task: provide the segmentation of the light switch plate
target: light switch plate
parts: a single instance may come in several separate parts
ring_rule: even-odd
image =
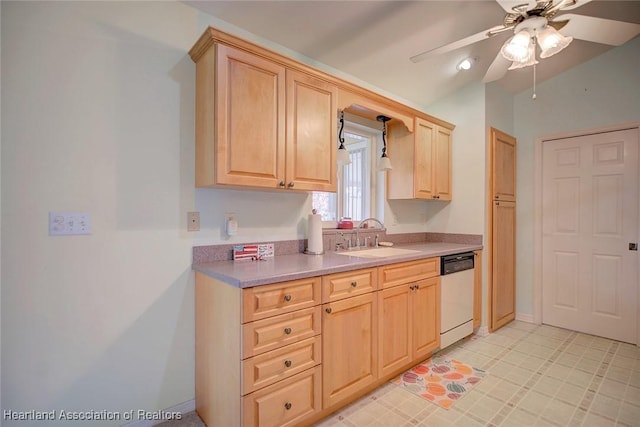
[[[91,217],[89,213],[85,212],[49,212],[49,236],[64,235],[88,235],[92,234],[91,227]]]

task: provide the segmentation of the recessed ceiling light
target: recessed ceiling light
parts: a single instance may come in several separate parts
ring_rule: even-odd
[[[457,69],[461,71],[465,71],[469,70],[472,66],[473,62],[473,59],[471,58],[465,58],[457,65]]]

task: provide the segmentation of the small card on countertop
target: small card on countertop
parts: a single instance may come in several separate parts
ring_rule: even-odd
[[[266,258],[274,257],[274,243],[269,243],[267,244],[259,244],[237,245],[233,247],[233,261],[244,260],[262,260]]]

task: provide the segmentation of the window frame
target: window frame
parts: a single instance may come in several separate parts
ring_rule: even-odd
[[[343,132],[352,134],[361,135],[369,139],[367,154],[368,171],[366,178],[369,184],[369,191],[366,195],[369,215],[364,216],[382,217],[382,212],[378,212],[381,205],[378,200],[380,197],[384,198],[384,191],[380,191],[379,185],[386,186],[385,173],[377,171],[377,161],[382,149],[381,131],[369,126],[345,120]],[[332,193],[336,198],[336,221],[328,221],[322,220],[323,228],[336,229],[339,221],[344,215],[343,203],[344,179],[344,170],[345,166],[338,166],[337,189],[336,193]],[[345,138],[345,145],[352,145],[353,143],[347,142],[347,138]],[[354,220],[355,227],[360,220]]]

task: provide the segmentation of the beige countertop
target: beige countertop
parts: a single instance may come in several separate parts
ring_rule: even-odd
[[[395,245],[394,248],[406,249],[414,251],[390,256],[373,258],[358,256],[358,251],[344,251],[340,254],[333,252],[327,252],[322,255],[310,255],[299,253],[287,255],[281,255],[259,261],[221,261],[193,264],[193,270],[220,280],[236,287],[243,288],[334,273],[379,266],[401,262],[434,257],[482,249],[482,245],[474,244],[440,243],[417,243],[413,244]]]

